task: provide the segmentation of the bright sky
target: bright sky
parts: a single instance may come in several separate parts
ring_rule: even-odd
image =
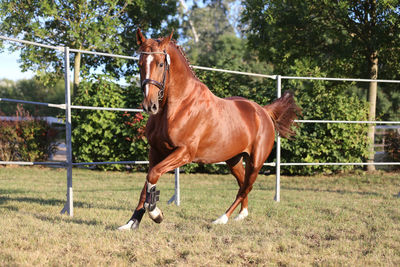
[[[15,52],[11,54],[10,52],[6,50],[7,51],[0,52],[0,79],[8,79],[16,81],[16,80],[23,79],[28,79],[34,76],[33,72],[30,71],[26,72],[22,72],[17,61],[18,61],[19,57],[19,53]]]

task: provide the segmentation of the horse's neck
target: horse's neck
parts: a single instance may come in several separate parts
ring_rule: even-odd
[[[177,48],[174,48],[173,53],[171,53],[171,61],[172,63],[169,70],[168,95],[170,102],[180,102],[186,98],[198,93],[197,87],[200,82],[194,74],[184,56],[179,52]]]

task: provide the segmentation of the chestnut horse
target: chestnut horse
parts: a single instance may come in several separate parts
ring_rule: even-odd
[[[149,158],[149,171],[137,206],[131,218],[126,225],[120,227],[121,230],[138,228],[141,220],[146,210],[155,222],[160,223],[163,219],[163,214],[156,204],[160,194],[156,189],[156,184],[161,175],[190,162],[207,163],[226,162],[239,185],[239,190],[235,200],[222,216],[212,223],[219,224],[225,224],[237,206],[241,203],[241,208],[236,220],[241,220],[248,216],[248,194],[251,190],[261,168],[272,150],[275,138],[275,130],[283,137],[287,137],[293,134],[290,128],[300,109],[296,105],[292,94],[288,92],[271,104],[263,107],[249,100],[239,97],[232,97],[224,99],[215,96],[194,74],[181,48],[171,41],[172,34],[165,38],[159,39],[146,39],[139,29],[137,33],[137,40],[140,56],[139,62],[141,85],[144,97],[142,104],[145,111],[150,114],[146,128],[146,136],[150,145]]]

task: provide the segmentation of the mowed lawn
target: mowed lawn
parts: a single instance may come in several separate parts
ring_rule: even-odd
[[[73,169],[74,204],[74,217],[59,214],[66,200],[66,170],[32,167],[0,167],[0,266],[168,266],[252,266],[297,266],[301,265],[332,266],[400,266],[400,200],[397,196],[400,190],[400,173],[388,173],[366,174],[362,172],[330,176],[296,177],[282,177],[281,203],[273,202],[275,177],[260,175],[249,197],[249,217],[241,222],[230,221],[225,225],[211,225],[212,221],[224,213],[233,200],[237,192],[236,182],[231,175],[181,174],[181,207],[165,204],[174,192],[174,174],[166,174],[159,180],[158,187],[161,191],[161,200],[158,205],[164,212],[165,220],[159,225],[152,222],[146,214],[138,231],[116,231],[117,227],[125,223],[130,217],[145,179],[145,173],[107,172]]]

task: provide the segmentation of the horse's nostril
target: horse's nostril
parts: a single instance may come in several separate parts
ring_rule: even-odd
[[[157,105],[155,104],[153,104],[152,107],[151,107],[153,112],[157,111]]]

